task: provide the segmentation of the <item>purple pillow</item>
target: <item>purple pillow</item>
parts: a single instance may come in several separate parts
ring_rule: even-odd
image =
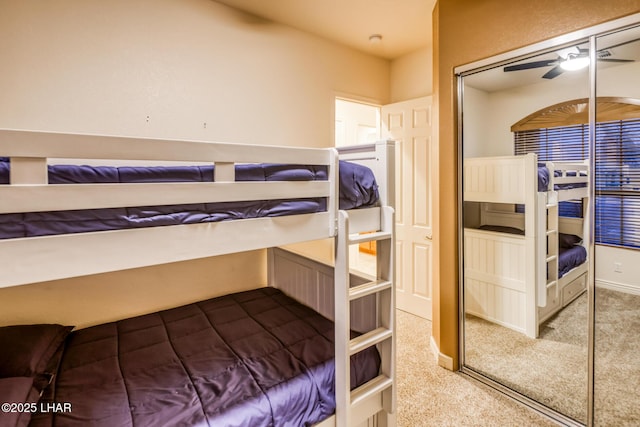
[[[559,247],[564,248],[571,248],[574,246],[581,244],[582,240],[582,238],[576,235],[569,234],[559,233],[558,240]]]
[[[19,377],[33,377],[40,374],[45,374],[47,366],[73,328],[72,326],[64,326],[56,324],[35,324],[33,325],[23,325],[0,327],[0,378]]]
[[[33,378],[29,377],[11,377],[7,378],[0,378],[0,401],[3,405],[20,405],[19,408],[16,406],[13,411],[11,406],[5,410],[0,411],[0,425],[10,427],[27,426],[30,421],[32,412],[36,405],[39,399],[39,392],[33,386]]]

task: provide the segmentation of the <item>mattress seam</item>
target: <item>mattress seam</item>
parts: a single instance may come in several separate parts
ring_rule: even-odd
[[[269,408],[271,415],[271,424],[275,423],[275,418],[273,412],[273,405],[266,391],[258,381],[243,359],[220,333],[219,331],[211,321],[211,319],[207,316],[207,312],[203,310],[200,304],[196,304],[197,308],[201,311],[212,328],[224,343],[227,347],[234,355],[237,359],[240,364],[244,367],[253,380],[255,385],[262,393],[265,398],[269,403]],[[232,298],[236,305],[246,313],[249,317],[255,321],[238,301],[234,298]]]
[[[119,329],[120,322],[115,322],[116,332],[116,351],[118,367],[127,399],[128,405],[131,409],[131,400],[130,395],[124,375],[120,358],[120,338]],[[130,418],[130,425],[134,426],[133,418],[133,414],[131,410],[128,411]]]
[[[208,420],[206,414],[202,398],[194,382],[191,374],[185,365],[182,359],[178,354],[171,339],[170,339],[168,327],[162,312],[159,312],[159,316],[161,320],[164,327],[167,338],[167,341],[172,350],[174,355],[177,359],[182,367],[187,376],[200,403],[200,408],[202,412],[204,420],[207,422],[207,425],[210,425]]]

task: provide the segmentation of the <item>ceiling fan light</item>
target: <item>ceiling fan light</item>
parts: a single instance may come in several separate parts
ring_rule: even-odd
[[[590,61],[588,57],[579,57],[575,58],[569,58],[560,64],[561,68],[567,71],[573,71],[585,68],[589,65]]]

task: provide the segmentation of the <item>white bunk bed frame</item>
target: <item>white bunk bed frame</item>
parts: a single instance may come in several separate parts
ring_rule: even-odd
[[[563,218],[558,217],[558,202],[583,199],[585,216],[588,211],[588,165],[584,162],[545,162],[549,172],[549,191],[538,193],[537,154],[528,154],[519,156],[468,158],[464,160],[464,201],[481,202],[479,225],[500,225],[524,229],[524,236],[488,231],[464,227],[464,242],[465,312],[523,333],[532,338],[537,338],[542,323],[586,290],[587,261],[558,279],[558,231],[580,236],[588,242],[588,220]],[[489,209],[487,203],[524,204],[525,215]],[[554,191],[555,184],[581,184],[583,187]],[[561,173],[554,177],[556,171]]]
[[[395,419],[394,249],[393,188],[395,143],[387,141],[345,150],[345,159],[371,166],[380,187],[381,202],[379,207],[344,211],[338,210],[338,152],[334,149],[321,149],[56,133],[0,129],[0,155],[11,158],[10,185],[0,185],[0,213],[11,213],[232,201],[318,197],[327,197],[327,212],[205,223],[0,240],[0,257],[3,261],[3,273],[0,277],[0,287],[7,287],[273,247],[299,242],[331,238],[336,241],[335,268],[280,250],[268,250],[270,286],[278,287],[336,322],[336,414],[318,426],[394,425]],[[179,162],[215,164],[215,182],[128,184],[47,184],[47,164],[80,162],[87,164],[135,164],[139,162]],[[235,163],[279,163],[325,165],[328,169],[328,181],[235,182]],[[378,279],[371,281],[350,277],[348,247],[366,240],[379,240]],[[350,355],[374,345],[378,347],[382,360],[380,376],[350,392]],[[352,319],[368,332],[354,340],[349,339]],[[305,277],[295,273],[298,267],[313,272]],[[134,255],[122,247],[136,248]]]

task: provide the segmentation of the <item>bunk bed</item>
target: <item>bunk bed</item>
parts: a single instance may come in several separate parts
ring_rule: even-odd
[[[386,141],[346,151],[349,163],[340,160],[336,150],[6,130],[0,130],[0,214],[0,256],[4,260],[0,288],[259,249],[269,249],[269,285],[171,309],[76,330],[69,326],[49,324],[7,326],[0,328],[0,346],[16,350],[1,355],[0,392],[11,407],[1,415],[18,425],[84,425],[288,425],[349,426],[376,420],[381,426],[391,421],[395,407],[394,366],[394,334],[393,209],[389,206],[393,190],[393,141]],[[373,239],[380,243],[377,281],[355,279],[349,272],[349,246]],[[326,266],[273,247],[326,238],[335,239],[335,266]],[[323,280],[312,281],[290,271],[300,267],[324,271]],[[144,220],[122,225],[123,217],[140,218],[152,211]],[[306,297],[296,298],[296,289],[307,288]],[[83,223],[77,218],[101,219]],[[355,163],[372,163],[372,169]],[[80,222],[81,229],[68,226]]]
[[[582,242],[588,242],[588,221],[584,218],[567,218],[559,216],[559,202],[582,201],[583,217],[588,213],[588,165],[583,162],[546,162],[539,165],[536,153],[517,156],[470,158],[464,160],[463,199],[468,207],[472,201],[474,215],[466,212],[464,231],[464,260],[465,312],[523,333],[532,338],[538,338],[542,323],[576,298],[586,289],[587,267],[587,252]],[[524,213],[516,213],[515,205],[524,206]]]

